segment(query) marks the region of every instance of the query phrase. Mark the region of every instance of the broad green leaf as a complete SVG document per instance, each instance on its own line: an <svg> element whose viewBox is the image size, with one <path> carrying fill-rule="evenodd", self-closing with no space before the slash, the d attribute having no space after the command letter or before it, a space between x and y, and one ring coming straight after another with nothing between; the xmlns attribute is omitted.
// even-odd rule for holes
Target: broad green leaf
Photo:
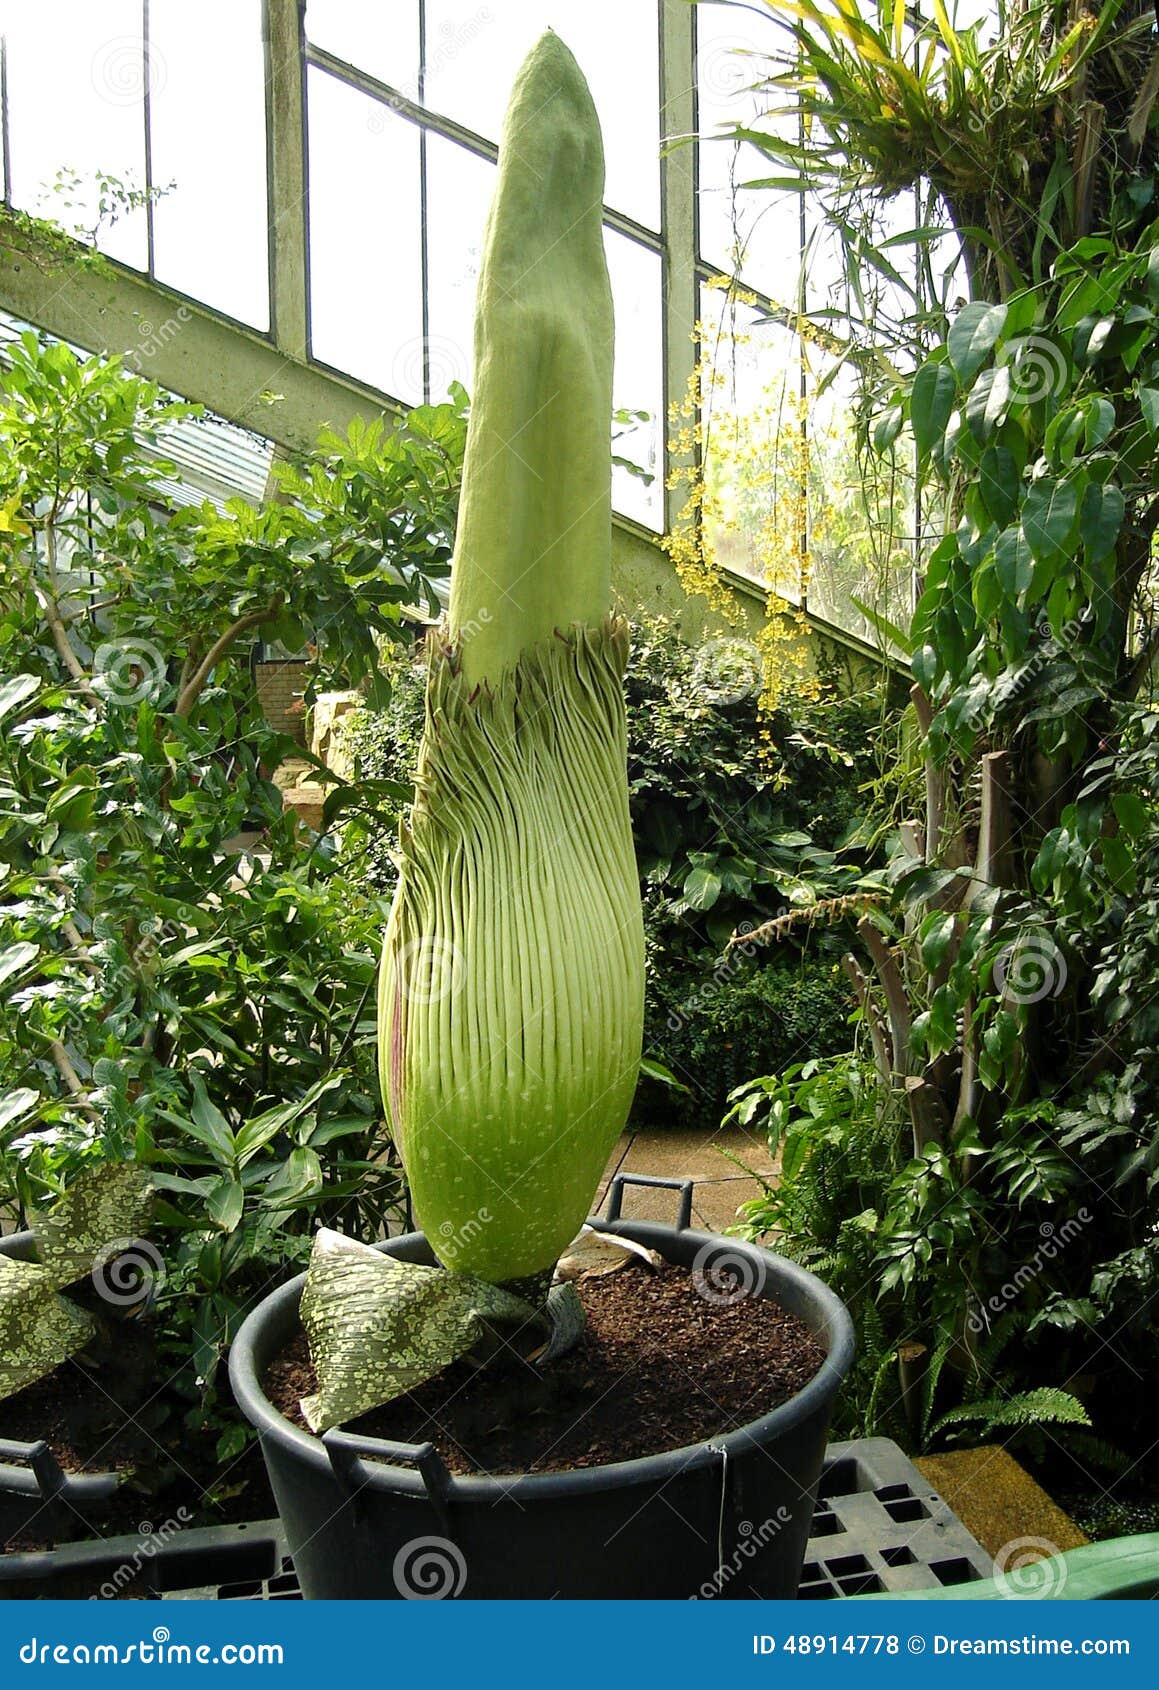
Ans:
<svg viewBox="0 0 1159 1690"><path fill-rule="evenodd" d="M1077 512L1078 500L1075 485L1069 481L1043 477L1032 485L1023 508L1022 527L1032 554L1039 561L1057 561L1068 555L1068 543L1072 538Z"/></svg>
<svg viewBox="0 0 1159 1690"><path fill-rule="evenodd" d="M19 674L0 681L0 719L18 707L40 689L43 683L38 676L27 674Z"/></svg>
<svg viewBox="0 0 1159 1690"><path fill-rule="evenodd" d="M321 1163L317 1153L307 1145L298 1145L290 1153L285 1161L265 1183L262 1193L263 1201L274 1207L285 1208L317 1194L323 1183ZM252 1170L256 1175L260 1170Z"/></svg>
<svg viewBox="0 0 1159 1690"><path fill-rule="evenodd" d="M945 959L956 928L956 917L954 913L935 913L923 923L920 942L922 960L928 970L935 971Z"/></svg>
<svg viewBox="0 0 1159 1690"><path fill-rule="evenodd" d="M966 398L966 422L978 444L983 444L991 436L1010 397L1010 367L1004 364L1000 370L983 370Z"/></svg>
<svg viewBox="0 0 1159 1690"><path fill-rule="evenodd" d="M147 1225L152 1203L152 1180L148 1169L139 1162L128 1160L90 1164L74 1177L61 1196L45 1211L35 1211L30 1219L42 1263L59 1288L82 1281L104 1270L110 1246L140 1239Z"/></svg>
<svg viewBox="0 0 1159 1690"><path fill-rule="evenodd" d="M1138 398L1144 421L1150 433L1159 433L1159 389L1147 386L1140 385L1138 389Z"/></svg>
<svg viewBox="0 0 1159 1690"><path fill-rule="evenodd" d="M1115 318L1108 315L1086 317L1076 325L1072 343L1073 358L1077 365L1090 365L1100 356L1115 325Z"/></svg>
<svg viewBox="0 0 1159 1690"><path fill-rule="evenodd" d="M1147 290L1151 298L1159 303L1159 244L1151 249L1148 261L1146 277L1147 283Z"/></svg>
<svg viewBox="0 0 1159 1690"><path fill-rule="evenodd" d="M982 501L989 516L1002 527L1011 522L1016 511L1021 479L1013 453L1007 447L990 445L983 452L979 465L978 483Z"/></svg>
<svg viewBox="0 0 1159 1690"><path fill-rule="evenodd" d="M520 1328L543 1317L529 1301L471 1275L398 1260L326 1229L317 1232L301 1302L301 1313L318 1382L317 1391L300 1405L308 1424L317 1434L353 1419L415 1388L464 1354L485 1336L489 1321Z"/></svg>
<svg viewBox="0 0 1159 1690"><path fill-rule="evenodd" d="M951 325L947 341L947 349L950 361L962 385L967 385L982 365L999 339L1006 320L1006 308L1002 305L988 305L981 302L971 302L964 306Z"/></svg>
<svg viewBox="0 0 1159 1690"><path fill-rule="evenodd" d="M1033 557L1026 537L1020 524L1005 529L996 542L994 557L995 571L1004 591L1009 598L1014 599L1029 587L1033 572Z"/></svg>
<svg viewBox="0 0 1159 1690"><path fill-rule="evenodd" d="M1113 796L1112 803L1115 814L1124 833L1134 839L1139 838L1148 830L1150 815L1146 805L1137 793L1121 792Z"/></svg>
<svg viewBox="0 0 1159 1690"><path fill-rule="evenodd" d="M720 875L704 866L692 870L683 883L683 897L690 907L702 911L710 909L718 900L722 887Z"/></svg>
<svg viewBox="0 0 1159 1690"><path fill-rule="evenodd" d="M1125 510L1124 496L1120 488L1113 483L1089 483L1084 490L1079 514L1079 534L1091 563L1099 562L1114 549L1121 529Z"/></svg>
<svg viewBox="0 0 1159 1690"><path fill-rule="evenodd" d="M194 1098L191 1114L204 1139L219 1153L222 1161L231 1162L235 1154L234 1136L224 1116L209 1098L201 1075L195 1072L191 1075Z"/></svg>
<svg viewBox="0 0 1159 1690"><path fill-rule="evenodd" d="M1004 365L993 371L983 414L984 422L988 431L1003 420L1012 396L1012 382L1010 366Z"/></svg>
<svg viewBox="0 0 1159 1690"><path fill-rule="evenodd" d="M971 578L971 596L978 615L984 622L990 621L996 614L1002 602L1003 596L1002 583L992 562L987 561L973 571Z"/></svg>
<svg viewBox="0 0 1159 1690"><path fill-rule="evenodd" d="M21 1119L40 1102L40 1094L28 1088L15 1088L0 1095L0 1134Z"/></svg>
<svg viewBox="0 0 1159 1690"><path fill-rule="evenodd" d="M918 454L925 457L943 437L954 406L956 395L956 384L953 371L944 363L928 361L916 373L912 384L910 400L910 421Z"/></svg>
<svg viewBox="0 0 1159 1690"><path fill-rule="evenodd" d="M45 1266L0 1255L0 1399L7 1398L43 1377L84 1346L96 1329L92 1317L58 1294L52 1274Z"/></svg>
<svg viewBox="0 0 1159 1690"><path fill-rule="evenodd" d="M303 1115L309 1113L321 1098L342 1084L341 1078L333 1076L311 1086L300 1099L276 1107L250 1119L242 1126L232 1144L233 1152L240 1162L245 1160L280 1131L288 1128Z"/></svg>
<svg viewBox="0 0 1159 1690"><path fill-rule="evenodd" d="M1095 450L1108 439L1114 427L1116 419L1115 406L1109 398L1101 395L1094 395L1087 400L1085 406L1086 425L1084 443L1084 449L1088 452Z"/></svg>
<svg viewBox="0 0 1159 1690"><path fill-rule="evenodd" d="M5 947L0 953L0 983L20 973L32 963L40 955L40 947L28 941L22 941Z"/></svg>
<svg viewBox="0 0 1159 1690"><path fill-rule="evenodd" d="M641 1073L678 1092L689 1094L691 1089L682 1082L663 1064L653 1058L642 1057L640 1067Z"/></svg>
<svg viewBox="0 0 1159 1690"><path fill-rule="evenodd" d="M892 407L875 421L872 434L874 448L879 454L883 454L894 444L901 430L904 420L904 412L900 404Z"/></svg>
<svg viewBox="0 0 1159 1690"><path fill-rule="evenodd" d="M232 1232L240 1222L244 1208L245 1192L240 1182L229 1178L222 1178L212 1187L206 1199L206 1213L210 1221L223 1232Z"/></svg>
<svg viewBox="0 0 1159 1690"><path fill-rule="evenodd" d="M1083 406L1073 405L1058 413L1047 426L1044 438L1044 446L1047 455L1055 465L1066 467L1072 462L1083 435L1086 424L1086 414Z"/></svg>
<svg viewBox="0 0 1159 1690"><path fill-rule="evenodd" d="M913 654L912 669L915 678L927 693L932 693L940 670L938 654L933 644L925 643Z"/></svg>
<svg viewBox="0 0 1159 1690"><path fill-rule="evenodd" d="M931 1058L954 1048L957 1040L957 1027L958 1005L955 994L945 985L936 990L930 1003L927 1045Z"/></svg>

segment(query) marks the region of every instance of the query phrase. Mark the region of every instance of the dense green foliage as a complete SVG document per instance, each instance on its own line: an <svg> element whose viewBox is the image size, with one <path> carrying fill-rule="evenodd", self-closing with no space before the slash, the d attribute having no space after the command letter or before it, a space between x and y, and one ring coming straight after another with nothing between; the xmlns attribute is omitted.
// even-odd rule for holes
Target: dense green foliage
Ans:
<svg viewBox="0 0 1159 1690"><path fill-rule="evenodd" d="M1124 1L1079 15L1056 0L1038 0L956 34L945 15L854 3L835 14L769 0L792 41L769 79L808 120L797 138L747 136L783 166L819 183L847 260L849 294L828 314L857 370L865 442L886 464L917 465L946 531L929 553L913 623L882 629L912 656L916 723L925 765L925 803L896 813L888 869L862 882L872 902L849 939L862 1008L856 1092L845 1084L847 1064L758 1081L737 1106L791 1139L783 1185L753 1212L753 1224L781 1226L789 1249L819 1263L854 1305L863 1338L853 1417L862 1429L904 1428L914 1440L1023 1436L1038 1448L1114 1464L1107 1440L1146 1458L1125 1377L1153 1388L1158 1089L1150 1005L1159 991L1153 932L1157 782L1153 750L1156 623L1154 536L1159 523L1159 224L1155 224L1153 8ZM919 190L928 212L888 244L880 238L879 204L903 188ZM946 234L962 248L964 270L933 263ZM896 266L894 247L917 248L916 284ZM954 311L963 274L973 298Z"/></svg>
<svg viewBox="0 0 1159 1690"><path fill-rule="evenodd" d="M1151 543L1159 513L1151 382L1159 378L1159 225L1126 251L1089 237L1056 262L1049 295L1033 289L995 305L969 304L874 433L887 454L907 421L920 455L945 485L960 519L932 553L910 638L937 834L915 851L914 829L895 838L887 874L870 879L879 977L867 1001L889 1029L900 1074L880 1072L856 1112L826 1106L787 1168L786 1186L753 1214L754 1224L783 1227L790 1247L820 1264L858 1310L873 1368L862 1362L859 1425L896 1427L907 1405L912 1436L1030 1435L1044 1452L1043 1424L1068 1422L1067 1448L1107 1462L1107 1439L1133 1451L1138 1440L1117 1381L1123 1367L1152 1380L1159 1150L1154 1016L1159 964L1153 940L1157 776L1154 708L1134 702L1153 690ZM818 1079L783 1092L784 1075L767 1083L797 1121L815 1105ZM889 1146L867 1188L857 1148L876 1132ZM931 1100L925 1126L901 1107L906 1072ZM904 1403L895 1356L913 1343L924 1357Z"/></svg>
<svg viewBox="0 0 1159 1690"><path fill-rule="evenodd" d="M414 612L446 571L464 429L460 406L416 411L406 428L354 430L345 442L330 437L304 466L281 465L282 500L173 511L164 507L162 424L190 412L110 363L27 337L11 350L0 396L0 550L2 554L0 816L2 875L0 1205L9 1224L66 1187L81 1165L135 1155L153 1169L164 1266L159 1340L197 1415L212 1405L216 1364L249 1299L301 1256L319 1216L373 1233L400 1199L397 1171L388 1161L374 1084L372 982L384 904L341 871L330 840L303 833L268 776L292 747L261 721L247 660L257 631L315 651L311 682L364 683L386 696L374 638L411 639Z"/></svg>

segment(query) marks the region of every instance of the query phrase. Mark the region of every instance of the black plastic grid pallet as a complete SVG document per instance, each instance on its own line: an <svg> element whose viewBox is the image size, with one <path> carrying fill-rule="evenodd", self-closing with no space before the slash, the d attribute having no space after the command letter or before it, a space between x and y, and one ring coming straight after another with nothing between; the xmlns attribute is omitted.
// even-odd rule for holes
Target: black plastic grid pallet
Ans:
<svg viewBox="0 0 1159 1690"><path fill-rule="evenodd" d="M818 1497L798 1597L811 1600L954 1585L992 1576L992 1559L896 1444L884 1438L829 1445L818 1489Z"/></svg>
<svg viewBox="0 0 1159 1690"><path fill-rule="evenodd" d="M812 1600L958 1584L992 1576L992 1560L895 1443L879 1438L832 1445L827 1452L798 1596ZM172 1600L301 1600L301 1592L278 1520L229 1527L186 1530L152 1546L130 1537L68 1546L40 1554L0 1556L0 1598L88 1596L110 1586L123 1596Z"/></svg>

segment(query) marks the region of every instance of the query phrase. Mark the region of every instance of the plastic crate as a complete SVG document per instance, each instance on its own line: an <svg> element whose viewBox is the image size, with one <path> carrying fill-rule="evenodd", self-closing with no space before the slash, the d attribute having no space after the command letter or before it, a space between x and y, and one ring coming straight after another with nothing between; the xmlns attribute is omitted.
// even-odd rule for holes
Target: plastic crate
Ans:
<svg viewBox="0 0 1159 1690"><path fill-rule="evenodd" d="M913 1591L966 1583L993 1575L993 1560L898 1446L887 1439L874 1439L829 1445L818 1489L818 1498L798 1595L802 1599L826 1599L883 1592Z"/></svg>
<svg viewBox="0 0 1159 1690"><path fill-rule="evenodd" d="M895 1443L882 1439L829 1445L823 1468L799 1595L804 1600L945 1587L992 1576L993 1561ZM174 1533L164 1541L127 1537L64 1546L51 1552L0 1556L0 1597L75 1597L106 1593L125 1597L204 1600L301 1600L300 1591L278 1520L226 1527L193 1529Z"/></svg>

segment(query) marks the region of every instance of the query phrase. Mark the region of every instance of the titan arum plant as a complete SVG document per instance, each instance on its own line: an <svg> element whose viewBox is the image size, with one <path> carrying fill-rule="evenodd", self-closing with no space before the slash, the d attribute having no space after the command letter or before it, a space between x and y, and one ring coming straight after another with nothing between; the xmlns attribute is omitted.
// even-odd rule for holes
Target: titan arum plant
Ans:
<svg viewBox="0 0 1159 1690"><path fill-rule="evenodd" d="M380 1075L386 1114L406 1169L416 1216L443 1268L408 1266L330 1232L319 1234L301 1306L320 1386L303 1410L320 1431L418 1383L481 1340L487 1322L542 1323L553 1267L581 1228L635 1092L641 1053L644 979L643 926L626 783L625 624L610 613L613 312L602 235L604 164L599 124L585 79L564 43L547 33L522 65L506 116L479 280L475 337L475 379L448 618L430 641L425 727L410 825L403 831L399 884L383 947L378 1008Z"/></svg>

